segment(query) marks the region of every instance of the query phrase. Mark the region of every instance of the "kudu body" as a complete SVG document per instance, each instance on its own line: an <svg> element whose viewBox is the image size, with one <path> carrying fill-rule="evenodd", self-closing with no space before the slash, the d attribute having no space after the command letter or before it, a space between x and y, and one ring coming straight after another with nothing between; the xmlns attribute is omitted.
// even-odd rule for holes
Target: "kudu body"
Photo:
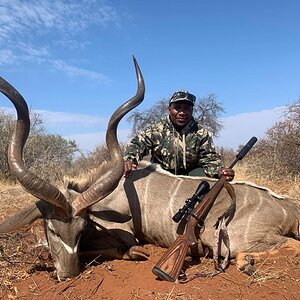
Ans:
<svg viewBox="0 0 300 300"><path fill-rule="evenodd" d="M184 222L177 224L172 219L175 213L183 206L186 199L192 196L201 180L207 180L212 186L216 180L207 178L180 176L175 176L163 170L158 166L144 163L144 167L133 172L129 178L121 179L117 188L111 194L91 208L90 217L99 227L99 238L85 240L86 244L98 250L109 246L103 244L103 234L112 243L115 238L100 229L104 227L108 230L115 231L115 235L126 241L132 246L138 243L152 243L168 248L175 240L178 233L182 233ZM265 188L251 183L235 181L232 185L236 196L236 210L232 219L228 225L228 232L230 244L230 258L237 258L237 267L242 270L248 266L248 261L250 256L257 260L263 258L263 254L272 252L284 247L289 249L296 253L300 253L300 227L300 201L282 197ZM219 216L223 214L231 203L231 198L224 187L206 218L204 229L201 234L201 242L198 248L200 256L204 256L207 252L211 253L214 246L215 224ZM222 247L220 255L225 256L226 247Z"/></svg>
<svg viewBox="0 0 300 300"><path fill-rule="evenodd" d="M152 164L134 171L130 177L125 179L121 177L124 171L122 154L116 136L117 125L122 117L142 101L144 94L144 81L135 60L138 83L137 95L120 107L111 118L107 132L107 144L112 160L103 162L91 174L80 180L69 180L62 192L27 170L23 163L22 156L23 147L29 133L29 116L26 103L19 93L4 80L0 79L0 89L14 104L18 113L18 121L9 148L8 158L11 171L26 190L40 200L0 224L0 233L7 233L32 224L36 219L41 218L45 221L45 233L59 280L79 275L80 271L79 264L79 253L100 252L111 257L129 259L143 259L147 257L147 252L137 245L144 243L152 243L165 247L169 247L183 228L182 222L178 225L172 221L172 217L184 203L187 198L192 196L202 178L181 176L177 177L161 170L154 170ZM247 252L256 257L264 252L286 246L291 248L296 252L300 252L300 242L294 238L299 238L299 229L300 209L299 202L274 196L270 191L247 183L234 182L233 185L236 193L237 203L235 214L228 227L231 257L238 257L238 267L244 268L247 263ZM205 249L211 250L213 246L214 234L213 226L218 216L224 212L229 204L230 198L225 190L220 193L205 222L205 228L201 235L203 247L199 247L200 255L204 255ZM212 184L216 181L212 179L204 178Z"/></svg>

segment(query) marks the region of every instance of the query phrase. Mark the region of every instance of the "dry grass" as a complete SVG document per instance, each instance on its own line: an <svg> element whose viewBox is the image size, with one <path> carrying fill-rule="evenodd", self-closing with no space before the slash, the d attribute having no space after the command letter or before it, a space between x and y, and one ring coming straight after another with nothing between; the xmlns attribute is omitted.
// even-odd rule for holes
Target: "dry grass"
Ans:
<svg viewBox="0 0 300 300"><path fill-rule="evenodd" d="M48 252L43 247L38 245L38 241L43 230L41 223L38 222L28 230L20 230L19 232L10 234L0 234L0 284L1 288L0 295L5 291L11 294L12 296L16 294L14 283L19 280L24 279L37 270L44 269L51 269L51 265L52 263L48 256ZM0 222L9 216L36 200L26 192L17 184L12 184L4 181L0 181Z"/></svg>
<svg viewBox="0 0 300 300"><path fill-rule="evenodd" d="M54 272L54 268L48 252L43 246L38 245L35 239L35 235L32 234L32 230L28 231L23 231L12 234L2 234L0 237L0 280L1 292L7 293L13 295L17 294L14 286L17 281L27 278L33 273L37 271L44 270Z"/></svg>
<svg viewBox="0 0 300 300"><path fill-rule="evenodd" d="M250 284L256 284L260 285L264 284L267 280L277 280L283 282L288 280L294 282L297 286L299 281L299 277L292 277L291 275L292 273L297 274L299 273L300 260L300 256L296 254L294 255L290 255L282 253L282 256L272 257L267 258L263 261L256 264L256 269L253 275L250 276L249 279Z"/></svg>
<svg viewBox="0 0 300 300"><path fill-rule="evenodd" d="M4 218L4 217L8 216L17 211L26 207L29 203L33 203L35 200L35 198L21 188L19 184L15 184L4 181L0 181L0 220L1 222Z"/></svg>
<svg viewBox="0 0 300 300"><path fill-rule="evenodd" d="M300 192L300 178L288 178L280 179L272 181L266 179L262 176L258 176L255 172L255 170L249 170L249 167L245 164L240 164L235 167L235 180L243 180L253 182L258 185L266 187L279 194L286 195L292 198L296 199L300 198L299 196Z"/></svg>
<svg viewBox="0 0 300 300"><path fill-rule="evenodd" d="M175 285L173 285L173 287L170 292L166 293L150 291L145 290L141 289L138 289L132 292L132 299L144 299L163 300L190 300L199 299L199 295L198 297L194 297L188 293L186 293L174 291L175 287Z"/></svg>

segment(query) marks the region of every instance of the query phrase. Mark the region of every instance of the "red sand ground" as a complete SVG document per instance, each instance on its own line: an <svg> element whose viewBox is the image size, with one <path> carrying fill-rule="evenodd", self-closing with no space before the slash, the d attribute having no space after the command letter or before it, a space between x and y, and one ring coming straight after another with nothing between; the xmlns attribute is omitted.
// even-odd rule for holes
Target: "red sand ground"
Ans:
<svg viewBox="0 0 300 300"><path fill-rule="evenodd" d="M108 261L98 259L88 266L81 275L76 278L63 282L59 282L52 278L53 265L48 253L41 246L35 247L36 241L31 229L17 234L5 235L0 235L0 299L119 299L155 299L168 300L213 299L277 299L300 299L300 257L282 252L282 256L269 258L257 267L257 274L250 277L236 270L233 264L223 273L211 278L197 278L185 284L165 282L157 279L151 270L165 250L153 245L146 245L151 254L148 261L137 262L116 260ZM11 189L8 193L0 190L1 221L4 217L3 211L7 215L25 205L26 203L19 200L19 204L14 202L16 196L20 200L20 190ZM211 260L203 258L199 261L189 261L189 271L213 271L213 265Z"/></svg>

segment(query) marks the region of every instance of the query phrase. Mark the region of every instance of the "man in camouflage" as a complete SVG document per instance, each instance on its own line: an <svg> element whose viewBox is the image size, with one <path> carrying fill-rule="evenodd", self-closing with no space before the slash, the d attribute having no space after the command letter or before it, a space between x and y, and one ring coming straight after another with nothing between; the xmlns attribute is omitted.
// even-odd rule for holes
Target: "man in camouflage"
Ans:
<svg viewBox="0 0 300 300"><path fill-rule="evenodd" d="M129 176L132 170L136 168L139 162L145 155L151 154L151 162L160 164L162 168L176 175L192 175L205 176L217 178L222 174L226 175L228 182L234 178L234 170L225 168L216 150L212 140L212 134L205 129L204 127L197 123L193 117L193 107L196 97L183 89L174 93L169 102L169 116L159 121L137 136L129 143L124 153L125 169L125 177Z"/></svg>

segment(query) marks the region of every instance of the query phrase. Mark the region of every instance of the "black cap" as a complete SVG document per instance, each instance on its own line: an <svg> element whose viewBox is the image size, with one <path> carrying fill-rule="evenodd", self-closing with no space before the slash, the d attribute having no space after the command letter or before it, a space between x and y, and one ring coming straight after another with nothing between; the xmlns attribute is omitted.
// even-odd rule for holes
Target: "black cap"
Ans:
<svg viewBox="0 0 300 300"><path fill-rule="evenodd" d="M185 90L179 90L175 92L174 93L170 99L169 101L169 105L176 102L180 101L184 101L188 102L192 105L194 105L196 98L194 95Z"/></svg>

